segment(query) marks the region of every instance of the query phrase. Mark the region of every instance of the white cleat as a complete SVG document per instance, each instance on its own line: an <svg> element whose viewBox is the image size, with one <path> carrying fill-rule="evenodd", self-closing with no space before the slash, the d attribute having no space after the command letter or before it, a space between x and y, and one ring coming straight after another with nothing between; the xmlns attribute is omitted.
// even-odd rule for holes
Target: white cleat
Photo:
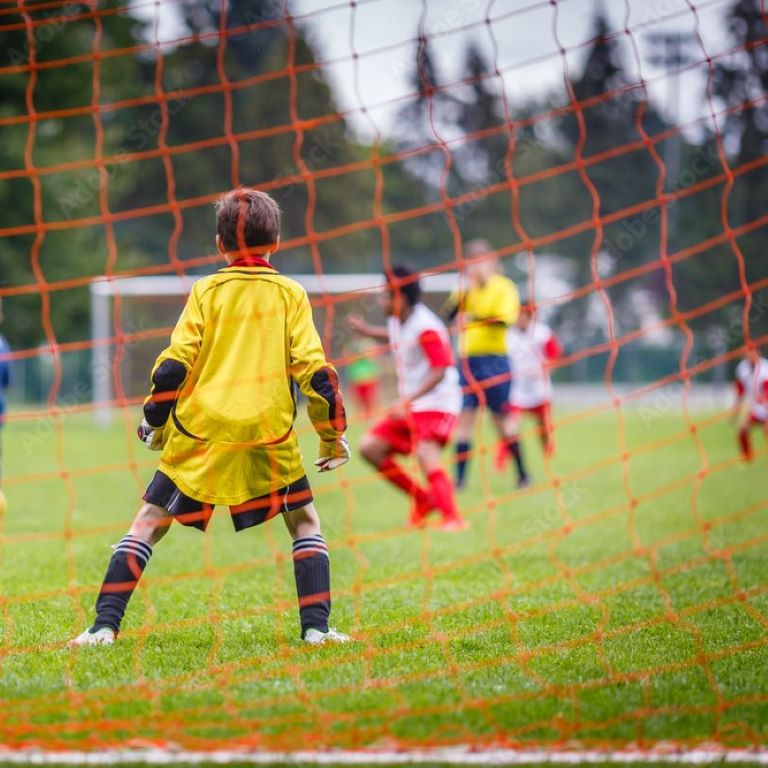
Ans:
<svg viewBox="0 0 768 768"><path fill-rule="evenodd" d="M112 645L116 637L115 631L108 627L103 627L95 631L88 629L72 640L68 642L69 647L84 647L102 645Z"/></svg>
<svg viewBox="0 0 768 768"><path fill-rule="evenodd" d="M304 642L313 645L319 645L327 643L346 643L352 641L349 636L336 631L335 629L331 628L325 633L313 628L309 628L305 633L303 638Z"/></svg>

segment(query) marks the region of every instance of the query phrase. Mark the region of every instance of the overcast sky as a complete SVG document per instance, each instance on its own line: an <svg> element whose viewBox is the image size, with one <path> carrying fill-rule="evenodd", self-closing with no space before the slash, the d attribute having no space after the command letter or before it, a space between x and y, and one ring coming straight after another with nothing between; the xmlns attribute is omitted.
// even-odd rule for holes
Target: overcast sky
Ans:
<svg viewBox="0 0 768 768"><path fill-rule="evenodd" d="M430 0L358 0L355 6L342 0L291 0L291 9L309 33L318 57L327 62L326 75L333 85L340 109L353 111L349 122L360 132L370 134L377 128L386 133L393 131L394 101L410 92L408 76L414 66L416 33L425 8L422 26L429 37L442 84L459 79L463 52L467 43L473 40L502 73L503 85L512 102L552 92L562 94L565 70L578 73L585 57L584 43L591 38L593 11L599 0ZM707 68L702 64L679 76L646 60L651 51L650 34L661 31L677 31L692 35L698 28L708 55L714 56L731 46L723 18L732 0L606 0L602 4L615 31L628 29L630 34L622 34L624 61L631 79L638 80L641 74L630 41L636 41L652 100L669 113L673 95L679 93L676 119L685 125L707 114L704 92ZM179 32L166 3L145 13L162 13L162 27L168 38ZM702 62L706 56L694 38L688 48L692 60ZM359 113L362 107L368 108L368 118ZM564 58L558 50L561 45L567 51Z"/></svg>

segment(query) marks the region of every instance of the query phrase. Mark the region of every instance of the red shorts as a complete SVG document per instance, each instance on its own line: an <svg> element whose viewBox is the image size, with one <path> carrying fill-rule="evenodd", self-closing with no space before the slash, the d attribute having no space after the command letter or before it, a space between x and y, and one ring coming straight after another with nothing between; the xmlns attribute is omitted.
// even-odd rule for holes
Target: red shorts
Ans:
<svg viewBox="0 0 768 768"><path fill-rule="evenodd" d="M514 415L519 415L524 413L538 416L540 420L545 420L549 417L551 405L550 403L543 403L539 405L531 407L524 407L514 404L510 404L509 408L509 412Z"/></svg>
<svg viewBox="0 0 768 768"><path fill-rule="evenodd" d="M387 416L372 427L370 434L377 436L389 444L394 452L402 454L410 454L417 443L428 441L432 441L444 446L448 441L456 425L458 417L450 413L434 411L412 413L407 419Z"/></svg>
<svg viewBox="0 0 768 768"><path fill-rule="evenodd" d="M765 420L754 414L750 414L749 422L749 426L764 426L762 427L768 426L768 421Z"/></svg>

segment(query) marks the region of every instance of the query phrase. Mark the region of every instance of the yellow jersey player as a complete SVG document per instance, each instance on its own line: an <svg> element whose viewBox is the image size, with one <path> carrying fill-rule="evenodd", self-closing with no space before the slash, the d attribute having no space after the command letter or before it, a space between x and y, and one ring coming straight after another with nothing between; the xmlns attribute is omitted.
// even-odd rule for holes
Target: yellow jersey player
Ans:
<svg viewBox="0 0 768 768"><path fill-rule="evenodd" d="M519 294L515 283L498 272L498 254L486 240L475 240L468 243L465 252L467 263L464 273L466 285L451 295L443 312L448 319L457 318L459 331L460 367L463 403L456 433L456 488L463 487L472 446L471 441L479 406L488 406L499 436L507 446L516 463L519 487L526 486L529 482L523 461L517 431L517 421L510 411L511 370L507 346L507 329L516 322L520 307Z"/></svg>
<svg viewBox="0 0 768 768"><path fill-rule="evenodd" d="M293 541L293 559L303 641L313 644L350 639L329 628L330 596L329 556L303 465L295 429L295 382L307 398L309 416L321 440L317 469L325 472L348 461L350 454L344 435L346 418L336 372L324 355L306 292L299 284L279 274L268 260L279 246L280 210L266 193L241 187L224 194L216 204L216 246L228 266L195 283L166 350L161 353L151 374L152 387L138 435L151 449L162 451L159 465L128 534L115 546L96 604L96 618L92 626L72 641L71 645L110 645L118 634L129 599L158 542L166 534L173 520L205 531L215 505L228 505L236 532L244 530L281 514Z"/></svg>

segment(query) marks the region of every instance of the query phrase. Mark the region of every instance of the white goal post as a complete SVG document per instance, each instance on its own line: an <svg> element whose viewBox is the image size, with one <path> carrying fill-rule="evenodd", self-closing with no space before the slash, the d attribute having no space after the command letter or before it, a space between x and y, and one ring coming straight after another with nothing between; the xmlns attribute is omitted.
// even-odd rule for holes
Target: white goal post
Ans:
<svg viewBox="0 0 768 768"><path fill-rule="evenodd" d="M114 345L114 330L113 301L115 297L148 299L157 298L187 297L194 282L204 276L148 276L117 278L103 277L95 278L90 285L91 332L92 353L91 374L94 419L98 425L105 426L111 424L114 395L112 368L112 349ZM375 291L384 285L383 273L326 274L320 275L309 273L286 275L301 284L310 296L365 293ZM423 293L450 293L458 284L458 276L456 272L433 274L425 271L420 278Z"/></svg>

